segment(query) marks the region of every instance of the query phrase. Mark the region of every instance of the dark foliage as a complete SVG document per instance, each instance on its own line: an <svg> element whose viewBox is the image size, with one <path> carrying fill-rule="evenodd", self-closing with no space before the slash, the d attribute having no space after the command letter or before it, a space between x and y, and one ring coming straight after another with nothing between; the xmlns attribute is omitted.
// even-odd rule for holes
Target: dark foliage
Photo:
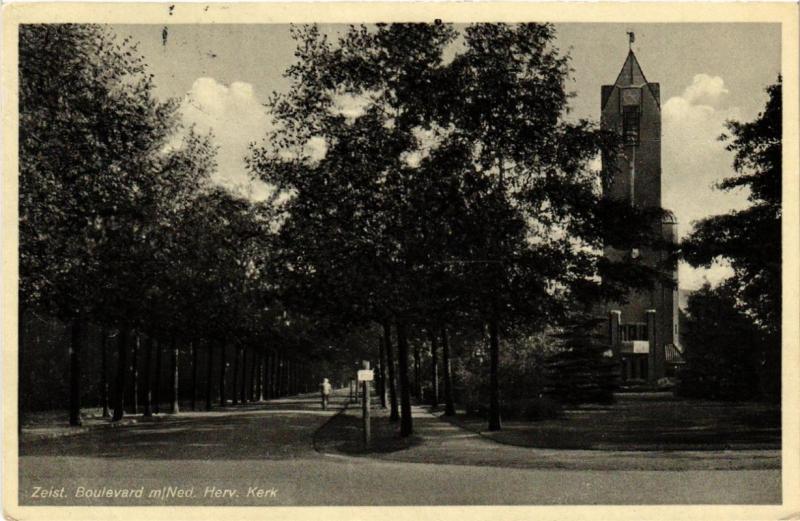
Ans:
<svg viewBox="0 0 800 521"><path fill-rule="evenodd" d="M546 365L546 373L547 383L545 387L546 395L565 404L575 405L585 403L613 403L614 394L619 382L619 362L611 356L611 347L601 341L596 321L582 318L573 321L560 335L563 349L549 358Z"/></svg>
<svg viewBox="0 0 800 521"><path fill-rule="evenodd" d="M678 395L687 397L728 400L747 400L759 397L760 379L764 362L763 335L752 319L739 309L736 297L736 288L727 284L714 289L706 285L689 297L686 327L684 337L686 365L678 373L678 381L675 391Z"/></svg>

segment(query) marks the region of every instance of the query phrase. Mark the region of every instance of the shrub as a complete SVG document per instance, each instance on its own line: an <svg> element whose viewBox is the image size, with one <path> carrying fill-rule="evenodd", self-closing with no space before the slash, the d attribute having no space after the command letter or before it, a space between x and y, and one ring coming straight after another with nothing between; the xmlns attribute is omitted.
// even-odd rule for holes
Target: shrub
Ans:
<svg viewBox="0 0 800 521"><path fill-rule="evenodd" d="M763 362L763 341L752 319L739 310L732 290L724 285L713 289L708 284L689 297L687 325L684 337L686 365L677 373L676 395L686 397L728 400L745 400L759 397L759 369Z"/></svg>
<svg viewBox="0 0 800 521"><path fill-rule="evenodd" d="M579 319L565 329L562 335L564 350L549 357L546 366L546 380L545 393L549 398L565 404L598 403L607 404L614 402L614 392L618 386L619 378L619 364L611 357L605 355L611 348L598 339L596 321L590 319Z"/></svg>
<svg viewBox="0 0 800 521"><path fill-rule="evenodd" d="M538 421L552 419L559 417L563 411L562 405L558 402L547 397L541 397L530 400L525 406L524 411L524 418L529 421Z"/></svg>

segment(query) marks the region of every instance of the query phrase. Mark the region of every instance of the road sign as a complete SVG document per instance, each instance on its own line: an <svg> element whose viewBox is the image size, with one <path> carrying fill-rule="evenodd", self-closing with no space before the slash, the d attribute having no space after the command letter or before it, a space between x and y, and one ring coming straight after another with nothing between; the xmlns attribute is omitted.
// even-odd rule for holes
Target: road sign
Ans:
<svg viewBox="0 0 800 521"><path fill-rule="evenodd" d="M374 381L374 371L369 369L361 369L363 370L358 370L357 374L358 382Z"/></svg>

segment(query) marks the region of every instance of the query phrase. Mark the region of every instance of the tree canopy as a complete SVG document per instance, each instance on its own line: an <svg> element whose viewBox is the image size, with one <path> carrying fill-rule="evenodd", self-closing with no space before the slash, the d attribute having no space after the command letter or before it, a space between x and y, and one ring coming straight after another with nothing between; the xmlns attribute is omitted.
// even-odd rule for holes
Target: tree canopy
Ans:
<svg viewBox="0 0 800 521"><path fill-rule="evenodd" d="M695 266L710 266L714 261L723 259L729 262L734 271L733 282L741 306L770 334L779 334L781 317L781 199L782 177L782 91L780 77L777 82L767 88L768 99L764 109L753 122L728 121L727 126L728 132L719 138L727 143L726 149L734 154L733 167L735 174L722 180L718 185L722 190L747 189L750 206L745 209L703 219L696 224L693 232L684 242L682 247L685 258Z"/></svg>

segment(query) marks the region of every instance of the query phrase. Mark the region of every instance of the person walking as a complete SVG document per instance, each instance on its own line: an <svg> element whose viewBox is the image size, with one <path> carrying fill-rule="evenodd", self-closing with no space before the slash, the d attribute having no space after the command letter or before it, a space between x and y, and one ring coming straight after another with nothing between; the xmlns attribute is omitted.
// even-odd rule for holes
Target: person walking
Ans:
<svg viewBox="0 0 800 521"><path fill-rule="evenodd" d="M324 378L320 386L321 395L322 403L322 409L327 410L328 403L330 395L332 392L332 387L327 378Z"/></svg>

